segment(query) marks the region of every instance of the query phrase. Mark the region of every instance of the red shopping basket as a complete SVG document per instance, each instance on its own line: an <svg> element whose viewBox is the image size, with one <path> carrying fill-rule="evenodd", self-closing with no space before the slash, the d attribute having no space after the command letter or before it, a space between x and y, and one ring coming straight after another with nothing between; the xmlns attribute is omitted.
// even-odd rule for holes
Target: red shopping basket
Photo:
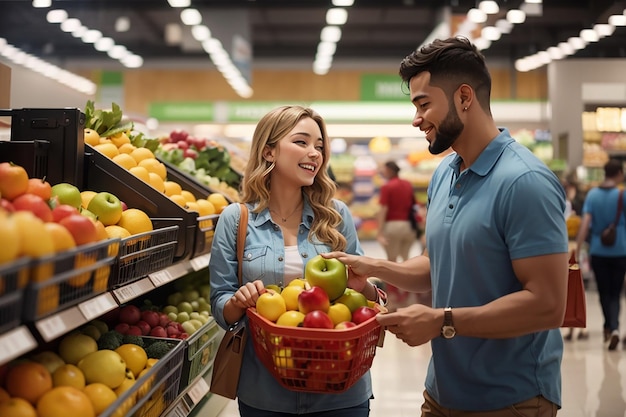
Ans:
<svg viewBox="0 0 626 417"><path fill-rule="evenodd" d="M290 390L317 393L341 393L348 389L370 369L375 355L377 346L381 346L384 338L384 330L373 317L355 327L346 329L325 329L279 326L259 315L254 308L248 308L247 313L254 349L264 365L281 385Z"/></svg>

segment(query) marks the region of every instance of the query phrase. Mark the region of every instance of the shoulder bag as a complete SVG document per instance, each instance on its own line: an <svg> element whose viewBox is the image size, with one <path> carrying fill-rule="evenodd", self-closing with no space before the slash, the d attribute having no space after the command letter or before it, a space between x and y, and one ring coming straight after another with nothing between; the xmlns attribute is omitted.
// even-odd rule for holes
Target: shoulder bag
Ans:
<svg viewBox="0 0 626 417"><path fill-rule="evenodd" d="M616 228L620 218L622 210L623 200L622 198L623 190L620 190L618 197L618 206L616 214L615 219L609 226L602 231L600 236L601 242L605 246L612 246L615 244L617 231Z"/></svg>
<svg viewBox="0 0 626 417"><path fill-rule="evenodd" d="M586 328L586 301L584 285L580 268L575 256L575 252L572 250L569 262L569 268L566 310L564 320L561 327L567 327Z"/></svg>
<svg viewBox="0 0 626 417"><path fill-rule="evenodd" d="M239 321L232 324L226 332L221 342L214 360L210 388L211 392L230 399L235 399L237 395L237 391L245 344L247 337L247 331L243 317ZM248 210L246 204L240 203L241 213L237 234L237 248L238 274L239 286L242 285L242 260L248 221Z"/></svg>

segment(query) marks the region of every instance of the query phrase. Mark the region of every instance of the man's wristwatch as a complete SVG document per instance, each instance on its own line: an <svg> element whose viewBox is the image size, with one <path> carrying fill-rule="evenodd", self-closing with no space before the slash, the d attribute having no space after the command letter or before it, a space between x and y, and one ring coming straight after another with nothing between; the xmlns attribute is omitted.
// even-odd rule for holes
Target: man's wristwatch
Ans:
<svg viewBox="0 0 626 417"><path fill-rule="evenodd" d="M444 320L441 332L442 336L447 339L452 339L456 335L456 331L453 324L452 313L452 308L447 306L444 310Z"/></svg>

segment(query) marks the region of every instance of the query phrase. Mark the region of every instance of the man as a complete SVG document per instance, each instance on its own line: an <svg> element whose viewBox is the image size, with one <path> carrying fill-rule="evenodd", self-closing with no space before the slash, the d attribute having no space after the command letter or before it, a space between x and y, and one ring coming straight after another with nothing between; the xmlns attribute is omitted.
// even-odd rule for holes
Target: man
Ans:
<svg viewBox="0 0 626 417"><path fill-rule="evenodd" d="M490 108L491 80L483 55L464 37L435 41L410 54L401 62L400 75L408 87L416 112L412 125L425 132L431 154L438 154L451 147L454 152L443 160L434 173L428 189L429 206L426 221L426 250L423 255L398 263L334 252L325 256L337 258L347 264L352 278L373 276L404 289L419 292L433 290L433 307L417 304L378 316L379 323L412 347L431 341L432 355L426 378L422 416L555 416L561 404L561 365L563 342L559 328L565 313L568 270L568 245L564 214L565 195L557 177L526 148L516 142L506 129L499 129L493 120Z"/></svg>

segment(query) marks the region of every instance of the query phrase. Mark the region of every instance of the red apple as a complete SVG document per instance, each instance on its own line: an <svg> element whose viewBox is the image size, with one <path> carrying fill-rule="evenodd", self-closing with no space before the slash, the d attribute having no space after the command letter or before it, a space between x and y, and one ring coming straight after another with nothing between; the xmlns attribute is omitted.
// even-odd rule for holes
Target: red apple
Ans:
<svg viewBox="0 0 626 417"><path fill-rule="evenodd" d="M183 150L187 150L189 147L189 143L186 141L180 141L176 143L177 147L177 148Z"/></svg>
<svg viewBox="0 0 626 417"><path fill-rule="evenodd" d="M34 194L40 196L46 202L51 196L51 184L44 179L35 178L31 178L28 180L28 184L27 193Z"/></svg>
<svg viewBox="0 0 626 417"><path fill-rule="evenodd" d="M159 313L155 311L149 310L145 310L141 312L141 319L147 323L152 328L153 328L159 325L160 320Z"/></svg>
<svg viewBox="0 0 626 417"><path fill-rule="evenodd" d="M148 323L143 320L139 320L135 325L137 327L141 330L141 334L144 335L148 335L151 329L151 327Z"/></svg>
<svg viewBox="0 0 626 417"><path fill-rule="evenodd" d="M65 204L60 204L55 206L52 210L53 221L57 223L64 218L72 214L80 214L78 209L72 206Z"/></svg>
<svg viewBox="0 0 626 417"><path fill-rule="evenodd" d="M325 312L318 310L308 312L305 316L301 325L306 328L316 328L333 329L334 326L332 320Z"/></svg>
<svg viewBox="0 0 626 417"><path fill-rule="evenodd" d="M34 194L26 193L15 198L12 203L16 211L30 211L45 222L49 222L53 221L52 211L45 200L39 196Z"/></svg>
<svg viewBox="0 0 626 417"><path fill-rule="evenodd" d="M126 323L118 323L114 328L114 330L123 335L127 334L130 325Z"/></svg>
<svg viewBox="0 0 626 417"><path fill-rule="evenodd" d="M120 308L120 312L119 317L120 322L126 323L132 325L138 322L141 318L141 310L136 306L130 304L124 306Z"/></svg>
<svg viewBox="0 0 626 417"><path fill-rule="evenodd" d="M178 337L179 339L184 340L188 338L189 336L189 334L185 332L181 333L180 333Z"/></svg>
<svg viewBox="0 0 626 417"><path fill-rule="evenodd" d="M196 150L189 148L190 149L185 149L183 153L183 156L187 158L195 159L198 157L198 153Z"/></svg>
<svg viewBox="0 0 626 417"><path fill-rule="evenodd" d="M13 205L9 200L2 198L0 198L0 207L7 211L8 212L13 212L15 211L15 207Z"/></svg>
<svg viewBox="0 0 626 417"><path fill-rule="evenodd" d="M351 321L346 321L338 323L335 327L335 329L345 329L352 328L357 326L357 324Z"/></svg>
<svg viewBox="0 0 626 417"><path fill-rule="evenodd" d="M169 326L169 324L166 328L166 330L168 337L177 338L181 333L176 326Z"/></svg>
<svg viewBox="0 0 626 417"><path fill-rule="evenodd" d="M162 327L168 326L167 325L168 323L172 321L168 316L167 314L163 313L158 313L159 315L159 321L158 325Z"/></svg>
<svg viewBox="0 0 626 417"><path fill-rule="evenodd" d="M127 333L128 335L132 335L139 336L143 335L142 329L139 327L135 325L131 325L128 330Z"/></svg>
<svg viewBox="0 0 626 417"><path fill-rule="evenodd" d="M357 325L364 322L369 319L377 315L377 310L371 307L361 306L356 309L352 314L352 321Z"/></svg>
<svg viewBox="0 0 626 417"><path fill-rule="evenodd" d="M329 298L326 292L320 287L314 286L309 289L302 291L298 296L298 310L305 314L317 310L319 310L325 313L327 312L330 306Z"/></svg>
<svg viewBox="0 0 626 417"><path fill-rule="evenodd" d="M167 337L167 331L161 326L157 326L150 331L150 336L159 337Z"/></svg>
<svg viewBox="0 0 626 417"><path fill-rule="evenodd" d="M80 214L72 214L60 220L59 223L67 228L73 236L77 246L83 245L89 243L96 242L98 239L98 232L95 223L89 218Z"/></svg>

